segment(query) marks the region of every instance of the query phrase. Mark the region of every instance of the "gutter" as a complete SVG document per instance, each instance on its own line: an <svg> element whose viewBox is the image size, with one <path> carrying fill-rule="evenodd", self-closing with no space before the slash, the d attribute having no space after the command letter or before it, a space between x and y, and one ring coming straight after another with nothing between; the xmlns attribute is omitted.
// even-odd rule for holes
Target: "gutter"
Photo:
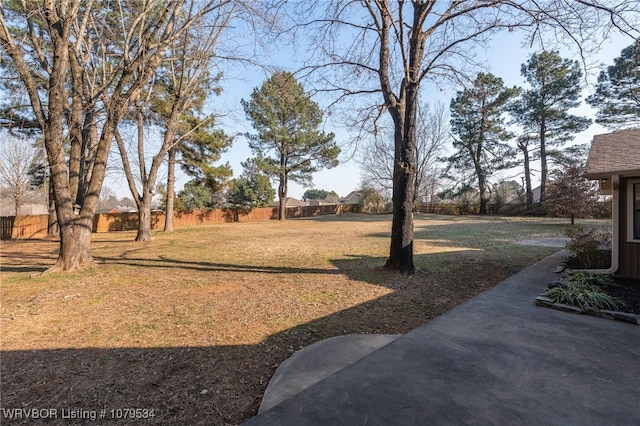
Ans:
<svg viewBox="0 0 640 426"><path fill-rule="evenodd" d="M607 269L585 269L581 271L587 272L612 275L619 270L619 256L620 234L620 218L619 214L620 210L620 175L611 175L612 183L612 236L611 259L611 266Z"/></svg>

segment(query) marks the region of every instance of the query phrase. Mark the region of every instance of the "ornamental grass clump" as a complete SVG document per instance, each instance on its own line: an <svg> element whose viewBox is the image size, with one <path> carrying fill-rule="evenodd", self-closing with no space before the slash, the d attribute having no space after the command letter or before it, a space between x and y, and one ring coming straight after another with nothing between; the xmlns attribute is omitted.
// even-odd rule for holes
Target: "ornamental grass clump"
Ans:
<svg viewBox="0 0 640 426"><path fill-rule="evenodd" d="M610 276L612 275L594 273L590 272L578 272L570 276L569 281L571 283L579 285L594 285L600 288L615 287L619 287L619 284Z"/></svg>
<svg viewBox="0 0 640 426"><path fill-rule="evenodd" d="M583 311L590 310L618 310L624 307L624 303L620 300L604 292L601 288L616 285L615 281L606 275L587 273L579 273L570 277L566 286L560 286L552 288L546 291L544 295L554 300L554 302L577 306Z"/></svg>

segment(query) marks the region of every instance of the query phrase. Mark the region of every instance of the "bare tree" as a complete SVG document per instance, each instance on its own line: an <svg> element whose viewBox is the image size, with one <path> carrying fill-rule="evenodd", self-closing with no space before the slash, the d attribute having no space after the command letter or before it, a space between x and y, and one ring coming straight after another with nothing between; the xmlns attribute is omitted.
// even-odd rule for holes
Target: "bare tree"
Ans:
<svg viewBox="0 0 640 426"><path fill-rule="evenodd" d="M420 105L418 112L416 139L416 174L414 194L414 201L433 198L439 172L437 168L437 161L450 139L447 109L443 102L438 102L433 109L429 104ZM393 131L384 131L376 133L371 140L362 144L358 161L362 175L362 181L371 186L390 198L393 186L394 140Z"/></svg>
<svg viewBox="0 0 640 426"><path fill-rule="evenodd" d="M584 167L580 164L568 164L565 169L558 169L552 172L553 179L550 183L548 197L544 203L546 211L550 215L558 217L566 217L570 218L570 224L574 226L576 218L590 217L597 209L598 204L599 192L596 184L584 177Z"/></svg>
<svg viewBox="0 0 640 426"><path fill-rule="evenodd" d="M537 142L536 135L526 133L518 136L516 143L518 148L523 154L522 162L524 169L524 175L523 177L524 181L526 205L528 211L533 208L533 199L532 176L533 172L531 168L532 155L536 148L531 146Z"/></svg>
<svg viewBox="0 0 640 426"><path fill-rule="evenodd" d="M33 195L33 184L30 172L32 169L35 161L39 155L39 149L33 145L31 141L15 137L6 133L0 142L0 195L4 198L11 199L15 207L15 215L19 215L21 206Z"/></svg>
<svg viewBox="0 0 640 426"><path fill-rule="evenodd" d="M115 130L131 103L139 99L141 90L162 61L168 48L197 19L215 10L234 6L230 0L212 1L197 9L187 7L199 3L194 0L169 0L160 7L156 2L118 2L58 0L45 0L40 3L13 2L4 4L0 10L0 48L28 95L31 109L42 131L52 178L52 185L60 231L60 248L58 260L49 271L82 269L93 263L90 249L93 220L105 174L109 151Z"/></svg>
<svg viewBox="0 0 640 426"><path fill-rule="evenodd" d="M363 123L377 120L385 110L390 114L394 127L393 215L390 252L386 267L410 274L416 271L413 260L413 205L417 165L416 160L416 123L421 87L425 81L445 78L457 80L466 79L465 65L477 65L470 54L474 44L485 44L495 31L522 29L532 41L547 34L573 40L583 49L585 40L598 41L609 31L602 26L615 27L629 34L637 34L635 27L640 11L628 1L605 5L594 1L459 1L441 2L430 0L364 0L357 2L350 0L333 1L328 8L326 2L318 0L312 4L306 2L301 7L306 13L296 29L314 30L316 50L309 72L318 76L318 83L323 85L319 90L338 92L337 101L355 95L376 95L383 101L358 108L358 120Z"/></svg>
<svg viewBox="0 0 640 426"><path fill-rule="evenodd" d="M219 130L213 129L215 115L205 115L202 111L206 101L211 95L220 93L221 66L223 62L232 61L247 62L251 61L237 52L232 44L222 45L229 40L228 34L237 29L230 23L249 14L253 19L247 26L271 25L269 14L250 2L237 2L232 7L220 8L194 21L168 49L163 65L159 68L145 87L144 94L131 109L129 119L135 126L129 150L120 131L116 131L115 136L127 182L137 206L139 218L136 241L145 241L151 239L151 205L161 164L168 158L167 187L167 204L165 231L172 230L173 203L175 179L175 166L182 156L182 167L191 175L194 168L200 168L199 172L206 174L207 184L213 187L219 185L219 180L232 173L228 166L215 167L211 163L219 158L221 152L232 144L232 139ZM152 128L159 128L162 132L161 143L152 148L147 136ZM199 157L189 163L187 157L190 152ZM148 154L153 148L154 154L149 158Z"/></svg>
<svg viewBox="0 0 640 426"><path fill-rule="evenodd" d="M181 116L187 111L194 108L194 103L201 103L208 90L204 86L209 85L209 65L214 56L217 43L233 15L233 8L213 16L202 17L167 49L166 67L153 74L150 81L144 85L144 93L136 103L131 105L130 119L135 125L133 149L128 149L120 130L116 128L115 137L122 160L123 167L128 184L138 209L139 221L136 241L146 241L151 239L151 204L160 167L170 150L179 145L182 139L177 134ZM163 129L162 141L147 165L147 154L149 143L147 136L154 124ZM134 174L133 164L138 167ZM216 90L217 85L210 90Z"/></svg>

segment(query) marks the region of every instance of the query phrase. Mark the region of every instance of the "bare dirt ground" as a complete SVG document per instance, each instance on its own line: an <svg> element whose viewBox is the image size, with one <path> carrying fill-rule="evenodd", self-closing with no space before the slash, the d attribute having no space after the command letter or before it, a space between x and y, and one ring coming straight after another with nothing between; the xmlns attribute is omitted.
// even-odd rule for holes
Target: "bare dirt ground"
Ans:
<svg viewBox="0 0 640 426"><path fill-rule="evenodd" d="M134 243L132 233L95 234L92 248L97 266L82 273L41 275L57 259L57 241L8 241L1 245L0 322L1 327L0 402L2 424L10 423L6 410L51 410L46 424L86 423L93 416L104 424L237 424L255 415L268 381L279 364L297 350L323 338L350 333L406 333L558 249L512 245L513 240L561 235L564 222L543 219L469 218L416 215L415 262L423 272L410 278L382 269L388 249L390 217L349 215L274 222L229 224L179 230L172 233L156 233L153 242Z"/></svg>

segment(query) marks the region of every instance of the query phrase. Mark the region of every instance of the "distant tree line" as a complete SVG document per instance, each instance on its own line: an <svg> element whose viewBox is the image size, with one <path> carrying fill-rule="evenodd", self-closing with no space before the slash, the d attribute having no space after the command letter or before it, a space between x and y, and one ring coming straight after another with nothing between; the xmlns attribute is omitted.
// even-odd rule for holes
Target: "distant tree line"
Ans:
<svg viewBox="0 0 640 426"><path fill-rule="evenodd" d="M580 63L559 57L558 51L545 51L532 55L520 70L530 88L505 87L502 79L492 74L482 72L450 102L450 119L437 108L436 113L418 114L418 125L428 122L427 131L417 131L416 158L431 158L426 169L432 174L430 179L416 179L415 202L454 202L457 212L482 214L502 212L522 214L533 213L566 216L572 218L608 214L601 206L595 184L581 177L589 148L584 145L569 145L576 134L586 129L591 123L590 119L569 113L579 105L584 81ZM585 100L597 110L596 122L613 130L637 126L640 122L640 40L623 49L613 65L600 73L595 93ZM363 183L382 194L388 194L393 180L392 166L393 162L392 149L379 140L391 141L393 137L374 138L366 145L360 160ZM521 181L500 178L499 172L519 170ZM442 153L448 147L453 148L453 155L434 158L434 153ZM425 176L419 161L416 176ZM540 183L537 188L532 187L536 178Z"/></svg>
<svg viewBox="0 0 640 426"><path fill-rule="evenodd" d="M281 220L290 181L309 185L312 172L336 166L340 150L333 134L322 130L324 112L310 94L336 95L326 111L341 114L343 123L365 135L380 135L381 116L390 118L393 150L390 192L393 217L387 267L409 274L417 272L413 262L413 207L416 200L435 196L434 164L444 132L429 125L424 135L433 134L434 141L425 141L426 150L418 153L419 118L435 114L421 100L423 82L440 80L473 81L471 70L476 64L468 50L475 45L485 46L491 35L501 31L521 31L531 43L542 42L545 34L566 35L584 52L589 43L599 43L595 36L615 30L637 38L640 12L619 1L607 5L589 1L479 1L439 3L423 0L409 2L385 0L306 2L219 0L166 0L158 2L92 1L67 0L32 2L10 0L0 6L0 71L0 125L8 131L41 138L46 153L42 169L54 207L50 212L60 230L59 258L50 271L75 271L92 265L91 231L106 174L115 162L126 180L140 218L136 240L150 240L150 208L158 192L161 166L167 163L166 210L175 208L175 171L178 166L190 177L186 192L222 194L239 208L264 202L270 196L262 191L266 177L276 183ZM306 90L291 72L271 69L269 78L241 104L255 132L246 134L253 155L244 173L232 182L230 166L216 163L235 138L223 132L207 105L222 89L222 72L229 60L244 64L257 63L253 53L243 54L238 44L253 36L254 51L267 51L273 34L309 38L311 46L305 68L297 75L305 77ZM578 100L571 95L571 87L550 87L535 71L561 71L568 81L579 73L572 62L554 60L554 52L542 52L522 68L532 88L520 94L520 106L509 111L525 130L517 138L519 150L540 162L543 202L547 194L549 148L563 145L586 121L568 115L567 108ZM485 74L464 90L452 110L452 128L459 151L469 153L469 159L456 158L460 184L476 187L486 202L492 174L501 164L486 165L486 152L473 152L503 149L507 134L497 111L477 111L483 88L497 91L486 98L496 110L507 104L498 78ZM599 89L589 101L600 109L598 120L611 126L616 117L637 117L637 79L623 71L633 66L637 47L629 49L601 76ZM567 93L566 99L555 98L555 93ZM623 106L612 99L627 98ZM479 116L482 126L472 131ZM388 141L378 141L382 150Z"/></svg>

